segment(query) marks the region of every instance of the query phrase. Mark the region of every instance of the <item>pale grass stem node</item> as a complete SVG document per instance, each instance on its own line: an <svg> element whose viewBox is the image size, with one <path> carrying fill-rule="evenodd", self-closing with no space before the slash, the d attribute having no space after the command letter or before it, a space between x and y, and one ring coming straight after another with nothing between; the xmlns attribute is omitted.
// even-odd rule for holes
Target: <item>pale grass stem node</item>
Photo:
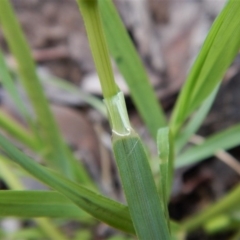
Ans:
<svg viewBox="0 0 240 240"><path fill-rule="evenodd" d="M127 136L131 134L132 129L130 124L128 115L125 102L124 95L122 92L118 92L117 94L112 97L111 97L104 99L104 101L107 107L108 111L109 118L112 129L112 133L118 136Z"/></svg>

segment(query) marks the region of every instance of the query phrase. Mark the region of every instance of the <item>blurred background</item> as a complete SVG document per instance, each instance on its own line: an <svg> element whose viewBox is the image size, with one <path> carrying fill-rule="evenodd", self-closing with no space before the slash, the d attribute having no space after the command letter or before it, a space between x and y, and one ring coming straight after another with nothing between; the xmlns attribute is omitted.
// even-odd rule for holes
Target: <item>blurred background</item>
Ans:
<svg viewBox="0 0 240 240"><path fill-rule="evenodd" d="M63 87L48 81L43 81L46 93L51 103L54 114L64 137L79 159L84 162L91 175L99 184L104 194L124 203L124 199L111 150L111 132L105 117L87 103L88 93L100 100L102 99L100 86L91 55L82 19L75 0L12 0L13 5L31 47L33 55L37 65L38 72L42 78L49 79L59 78L73 85L73 91L68 91ZM213 21L224 5L226 0L114 0L131 38L142 59L158 98L169 117L176 99L190 67L194 60L204 40ZM215 157L199 164L176 171L175 182L169 207L171 217L176 220L181 220L221 197L240 180L239 173ZM204 137L240 122L239 104L240 100L240 57L238 56L227 72L217 98L210 113L197 135ZM124 91L127 101L131 121L133 126L144 140L151 154L156 155L156 145L149 135L133 104L127 87L122 76L114 65L114 74L120 88ZM1 87L0 94L0 109L6 112L20 123L24 124L7 93ZM92 229L93 235L88 239L107 239L117 232L103 224L99 224ZM9 231L14 231L19 228L31 226L31 222L12 219L1 220L1 227ZM224 234L207 237L200 230L189 235L187 239L228 239ZM15 65L0 28L0 44L10 66ZM82 227L78 223L70 222L62 227L70 236L73 232ZM25 181L27 188L34 189L44 187L33 182ZM240 146L229 151L237 160L240 156ZM5 182L0 182L1 189L5 189Z"/></svg>

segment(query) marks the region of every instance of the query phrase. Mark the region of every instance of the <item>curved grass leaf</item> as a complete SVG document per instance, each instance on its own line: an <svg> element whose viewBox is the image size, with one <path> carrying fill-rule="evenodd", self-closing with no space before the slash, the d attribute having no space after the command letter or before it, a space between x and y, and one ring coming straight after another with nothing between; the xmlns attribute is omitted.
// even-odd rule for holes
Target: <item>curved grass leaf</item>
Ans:
<svg viewBox="0 0 240 240"><path fill-rule="evenodd" d="M11 216L27 218L43 217L56 218L71 218L78 219L85 223L94 222L90 215L83 211L64 196L58 192L46 191L6 191L2 190L0 193L0 217L7 217Z"/></svg>
<svg viewBox="0 0 240 240"><path fill-rule="evenodd" d="M218 91L219 87L219 85L218 85L211 94L203 103L201 106L189 121L183 129L179 134L176 139L175 148L177 153L181 150L190 138L199 128L206 117L212 105Z"/></svg>
<svg viewBox="0 0 240 240"><path fill-rule="evenodd" d="M138 238L142 240L147 239L151 240L158 239L166 240L170 239L167 223L160 204L161 204L153 178L148 161L144 148L139 137L133 134L123 137L119 137L115 135L113 142L113 148L118 167L129 208L129 211L131 215Z"/></svg>
<svg viewBox="0 0 240 240"><path fill-rule="evenodd" d="M158 130L157 139L158 154L160 161L160 198L162 199L163 207L163 208L168 219L168 198L171 187L170 188L170 183L171 181L169 177L171 174L169 163L170 148L169 139L169 129L167 126L166 128L162 128Z"/></svg>
<svg viewBox="0 0 240 240"><path fill-rule="evenodd" d="M18 164L29 173L36 178L42 182L63 194L78 206L87 212L91 215L99 220L104 222L111 226L116 228L130 233L134 233L134 229L131 221L127 207L119 203L114 201L107 198L75 183L62 176L55 172L43 167L27 156L14 147L10 142L1 135L0 136L0 145L3 150L10 158L12 160Z"/></svg>
<svg viewBox="0 0 240 240"><path fill-rule="evenodd" d="M167 191L168 195L167 198L169 197L171 189L173 179L174 165L175 156L174 153L174 147L171 130L167 127L166 127L158 130L157 137L157 141L158 153L160 160L160 165L166 164L168 165L167 170L168 170L167 177L168 175L167 186Z"/></svg>
<svg viewBox="0 0 240 240"><path fill-rule="evenodd" d="M4 112L0 111L0 126L3 130L4 131L21 143L24 144L32 150L40 150L41 147L38 140L34 136L21 126L9 116Z"/></svg>
<svg viewBox="0 0 240 240"><path fill-rule="evenodd" d="M134 102L140 114L147 126L149 131L154 139L156 138L156 134L158 129L166 125L166 119L164 114L156 97L152 87L149 81L147 74L135 48L132 42L129 37L127 32L112 1L113 0L102 0L98 2L107 41L110 52L116 63L120 71L124 77L128 86L129 86L130 92Z"/></svg>
<svg viewBox="0 0 240 240"><path fill-rule="evenodd" d="M4 57L1 51L0 52L0 80L3 86L12 98L14 103L16 106L19 112L25 121L31 126L33 126L33 123L28 111L27 110L23 103L23 101L16 87L10 74L7 66L5 62ZM37 139L36 139L28 133L24 129L5 114L1 112L0 115L0 126L12 136L16 138L20 142L25 144L32 149L35 150L39 149L39 143L37 143Z"/></svg>
<svg viewBox="0 0 240 240"><path fill-rule="evenodd" d="M139 239L151 239L153 240L159 238L165 240L169 239L169 233L168 228L156 187L150 167L148 158L141 140L131 127L126 108L124 96L122 92L120 92L115 96L104 100L108 110L109 120L111 124L113 136L112 137L113 150L127 202L128 204L129 210L137 235Z"/></svg>
<svg viewBox="0 0 240 240"><path fill-rule="evenodd" d="M239 29L240 21L240 2L237 0L229 0L228 2L213 24L200 52L188 76L186 83L181 91L180 97L179 97L172 116L171 125L173 128L174 134L179 131L179 129L186 119L209 95L223 77L225 72L237 54L240 46L240 27Z"/></svg>
<svg viewBox="0 0 240 240"><path fill-rule="evenodd" d="M12 53L17 61L20 78L36 114L38 127L35 130L36 136L41 138L43 146L47 149L45 158L49 164L62 173L72 179L76 179L76 178L73 172L74 167L71 160L68 159L68 155L67 148L62 138L55 120L50 110L48 102L44 94L42 86L36 73L36 68L31 53L30 49L21 29L20 25L15 15L10 2L7 0L0 0L0 21L3 32ZM81 182L89 185L93 185L92 181L83 167L79 164L78 178L81 178Z"/></svg>
<svg viewBox="0 0 240 240"><path fill-rule="evenodd" d="M89 215L78 207L67 198L61 194L57 192L51 191L22 191L2 190L0 193L0 217L9 217L13 216L16 217L29 218L31 217L36 218L40 217L59 218L68 218L77 219L84 223L90 224L94 223L94 219ZM176 223L171 222L171 226L176 233L175 228ZM132 222L131 221L130 216L128 221ZM125 209L128 209L127 205Z"/></svg>
<svg viewBox="0 0 240 240"><path fill-rule="evenodd" d="M17 190L20 192L22 192L18 190L22 190L25 188L24 187L21 183L21 182L17 177L12 171L12 169L7 165L10 165L9 159L5 158L4 156L0 156L0 176L1 178L8 187L10 189ZM66 240L66 238L62 232L56 227L55 227L49 219L45 218L37 218L39 219L34 219L34 220L37 224L45 233L48 238L51 239ZM5 206L3 210L4 213L8 207L12 210L15 209L13 205L10 201L10 199L5 199L6 206L4 203L0 206L1 209L1 206ZM0 191L0 194L4 192L6 191ZM18 198L15 198L15 201L18 201ZM24 211L22 207L24 206L21 206L22 211Z"/></svg>
<svg viewBox="0 0 240 240"><path fill-rule="evenodd" d="M15 190L23 190L24 188L22 184L21 180L19 180L15 174L15 172L11 165L10 167L9 160L9 159L2 155L0 155L0 179L5 183L8 188L8 189ZM0 189L0 193L2 192Z"/></svg>
<svg viewBox="0 0 240 240"><path fill-rule="evenodd" d="M1 51L0 52L0 80L3 86L12 98L19 112L23 118L24 119L28 122L30 121L30 116L25 106L24 107L23 101L16 87L10 74L7 66L5 62L4 57Z"/></svg>
<svg viewBox="0 0 240 240"><path fill-rule="evenodd" d="M162 204L162 208L164 209L164 213L168 221L168 225L170 229L169 220L168 203L168 199L171 187L170 184L172 180L172 179L169 178L172 177L172 169L170 169L170 166L172 166L169 161L170 153L170 142L169 137L170 132L168 127L158 129L157 138L158 155L160 159L160 196Z"/></svg>
<svg viewBox="0 0 240 240"><path fill-rule="evenodd" d="M201 144L190 148L184 152L178 157L176 162L175 163L175 167L182 167L187 165L196 163L209 157L210 157L216 153L217 151L222 149L227 150L236 146L240 144L240 139L239 135L240 131L240 124L239 124L220 132L215 134L209 137Z"/></svg>
<svg viewBox="0 0 240 240"><path fill-rule="evenodd" d="M237 219L233 219L231 215L230 215L223 214L219 215L215 218L209 220L204 224L203 228L206 233L210 235L219 233L218 234L226 232L233 230L238 230L240 225L240 221Z"/></svg>

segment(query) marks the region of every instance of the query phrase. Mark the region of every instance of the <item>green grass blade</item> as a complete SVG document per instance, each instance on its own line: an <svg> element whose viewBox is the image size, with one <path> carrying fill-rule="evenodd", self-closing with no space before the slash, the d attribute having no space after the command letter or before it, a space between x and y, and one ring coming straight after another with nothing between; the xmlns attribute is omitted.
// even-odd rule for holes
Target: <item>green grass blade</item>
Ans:
<svg viewBox="0 0 240 240"><path fill-rule="evenodd" d="M16 175L12 172L7 163L6 163L8 159L2 156L0 156L0 176L1 178L8 187L9 189L18 190L22 190L25 188L24 187L19 180ZM41 229L45 232L46 236L50 239L53 239L66 240L66 239L63 233L56 228L49 219L45 218L40 218L42 219L35 219L35 221ZM7 203L6 209L8 205L12 210L14 208L12 204L7 200L5 198L5 203ZM17 198L15 198L15 202L16 201L20 200ZM24 210L21 205L22 212ZM0 208L3 206L0 203L1 207ZM0 216L1 214L1 209L0 211ZM0 193L4 191L0 191ZM4 207L4 211L6 210Z"/></svg>
<svg viewBox="0 0 240 240"><path fill-rule="evenodd" d="M155 184L151 172L146 154L143 146L139 137L131 134L127 137L114 137L113 144L114 153L118 166L123 186L130 212L138 238L143 240L146 239L169 239L168 227L163 213L161 207Z"/></svg>
<svg viewBox="0 0 240 240"><path fill-rule="evenodd" d="M21 143L25 144L28 147L33 150L38 150L41 148L40 144L36 138L30 133L16 122L9 117L6 113L0 111L0 126L3 130L9 134Z"/></svg>
<svg viewBox="0 0 240 240"><path fill-rule="evenodd" d="M90 215L83 211L60 193L49 191L5 191L1 190L0 193L0 217L7 217L11 216L27 218L43 217L56 218L71 218L78 219L82 222L88 223L93 222L93 220Z"/></svg>
<svg viewBox="0 0 240 240"><path fill-rule="evenodd" d="M224 214L220 214L222 215L219 215L215 218L208 220L203 226L204 231L208 234L210 235L216 233L220 234L222 231L222 233L225 232L235 229L239 229L240 224L239 220L233 219L231 215Z"/></svg>
<svg viewBox="0 0 240 240"><path fill-rule="evenodd" d="M108 109L113 135L113 146L114 154L117 164L124 190L132 220L138 237L140 239L170 239L167 223L161 206L161 202L158 195L156 187L145 150L141 141L137 134L131 129L126 109L124 97L122 91L115 96L109 99L104 99Z"/></svg>
<svg viewBox="0 0 240 240"><path fill-rule="evenodd" d="M37 117L38 127L39 127L43 145L48 149L46 158L53 167L63 173L70 178L74 178L70 161L68 161L68 156L65 145L62 139L58 128L50 109L41 84L36 73L36 68L29 47L10 3L8 0L2 0L0 3L0 22L6 39L10 49L17 61L20 78L30 100L34 108ZM80 174L78 175L82 176L82 182L87 184L91 182L82 166Z"/></svg>
<svg viewBox="0 0 240 240"><path fill-rule="evenodd" d="M221 132L215 134L209 137L201 144L197 146L192 147L184 152L178 157L176 163L175 161L175 166L177 167L181 167L198 162L212 156L213 155L219 150L224 149L222 150L227 150L236 146L240 144L239 131L240 133L240 124L238 124Z"/></svg>
<svg viewBox="0 0 240 240"><path fill-rule="evenodd" d="M10 168L6 162L9 160L0 154L0 177L8 187L9 189L14 190L22 190L23 188L21 181L15 176L13 171ZM0 193L2 192L0 189Z"/></svg>
<svg viewBox="0 0 240 240"><path fill-rule="evenodd" d="M233 212L240 207L239 203L240 191L240 187L238 184L238 186L234 188L231 192L217 202L207 207L207 208L188 219L182 222L182 228L189 232L204 225L207 221L213 218L215 218L219 215L226 214L230 212Z"/></svg>
<svg viewBox="0 0 240 240"><path fill-rule="evenodd" d="M163 207L165 214L165 215L169 220L168 205L168 199L171 187L170 183L171 183L170 175L171 177L172 175L172 169L170 169L170 164L169 160L170 150L169 136L170 132L168 127L166 127L158 130L157 139L158 155L160 160L160 198L162 199Z"/></svg>
<svg viewBox="0 0 240 240"><path fill-rule="evenodd" d="M26 218L36 218L40 217L57 218L68 218L77 219L84 223L93 223L94 221L90 215L83 211L73 203L68 198L57 192L51 191L15 191L9 190L5 191L3 189L0 193L0 217L8 217L12 216ZM131 222L130 215L128 214L128 221ZM128 207L126 205L125 207L128 213ZM123 211L120 208L119 211ZM173 222L170 224L173 225Z"/></svg>
<svg viewBox="0 0 240 240"><path fill-rule="evenodd" d="M12 98L19 112L23 118L24 119L27 121L25 122L29 122L31 118L25 106L24 107L23 101L20 96L18 91L9 72L8 68L5 62L4 57L1 51L0 52L0 80L3 86Z"/></svg>
<svg viewBox="0 0 240 240"><path fill-rule="evenodd" d="M163 164L161 164L159 165L160 171L160 189L159 193L161 200L163 204L162 203L162 208L163 208L166 219L169 221L168 204L169 189L168 176L168 171L169 167L167 163ZM168 224L169 226L169 223Z"/></svg>
<svg viewBox="0 0 240 240"><path fill-rule="evenodd" d="M24 169L33 176L47 185L58 191L64 195L81 208L97 219L106 223L111 226L116 228L130 233L134 233L134 229L129 215L127 207L119 203L109 199L96 193L91 191L86 188L79 185L53 171L47 169L38 164L33 160L25 155L17 149L6 139L0 135L0 146L4 151L10 158Z"/></svg>
<svg viewBox="0 0 240 240"><path fill-rule="evenodd" d="M225 72L238 52L240 44L239 40L240 38L240 17L239 19L240 11L240 2L237 0L229 0L224 8L215 21L194 64L188 76L187 81L183 88L179 97L172 116L171 124L174 130L174 133L178 131L180 127L186 119L201 103L213 90L222 78Z"/></svg>
<svg viewBox="0 0 240 240"><path fill-rule="evenodd" d="M156 97L152 87L150 83L146 72L134 46L133 45L123 24L116 9L111 0L98 0L101 16L103 21L103 25L108 45L110 52L114 59L119 69L124 77L129 88L133 99L136 106L142 118L146 124L150 133L155 140L156 134L158 129L166 125L166 119L164 114Z"/></svg>
<svg viewBox="0 0 240 240"><path fill-rule="evenodd" d="M177 153L181 150L190 138L199 128L206 117L213 103L219 89L219 85L218 85L211 94L203 103L202 105L193 116L182 130L177 137L176 142L175 148Z"/></svg>
<svg viewBox="0 0 240 240"><path fill-rule="evenodd" d="M7 66L5 62L4 57L1 51L0 52L0 80L3 86L12 98L14 103L16 106L19 112L25 121L32 127L33 127L33 123L28 111L27 110L23 103L23 101L16 87L10 74ZM5 114L4 113L0 113L0 124L4 129L6 131L12 136L22 143L26 144L29 147L34 150L40 149L40 143L37 143L37 139L33 138L35 137L29 133L25 130L19 125Z"/></svg>

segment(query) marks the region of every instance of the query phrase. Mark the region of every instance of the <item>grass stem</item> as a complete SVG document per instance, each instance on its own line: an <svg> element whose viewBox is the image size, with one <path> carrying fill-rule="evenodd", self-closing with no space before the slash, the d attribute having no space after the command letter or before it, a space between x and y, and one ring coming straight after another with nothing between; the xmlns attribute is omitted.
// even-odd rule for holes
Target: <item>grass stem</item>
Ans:
<svg viewBox="0 0 240 240"><path fill-rule="evenodd" d="M103 93L104 98L112 97L118 93L118 88L114 80L114 78L110 60L105 38L102 27L100 15L98 5L98 0L77 0L79 7L83 17L87 33L90 46L95 64L99 77Z"/></svg>

